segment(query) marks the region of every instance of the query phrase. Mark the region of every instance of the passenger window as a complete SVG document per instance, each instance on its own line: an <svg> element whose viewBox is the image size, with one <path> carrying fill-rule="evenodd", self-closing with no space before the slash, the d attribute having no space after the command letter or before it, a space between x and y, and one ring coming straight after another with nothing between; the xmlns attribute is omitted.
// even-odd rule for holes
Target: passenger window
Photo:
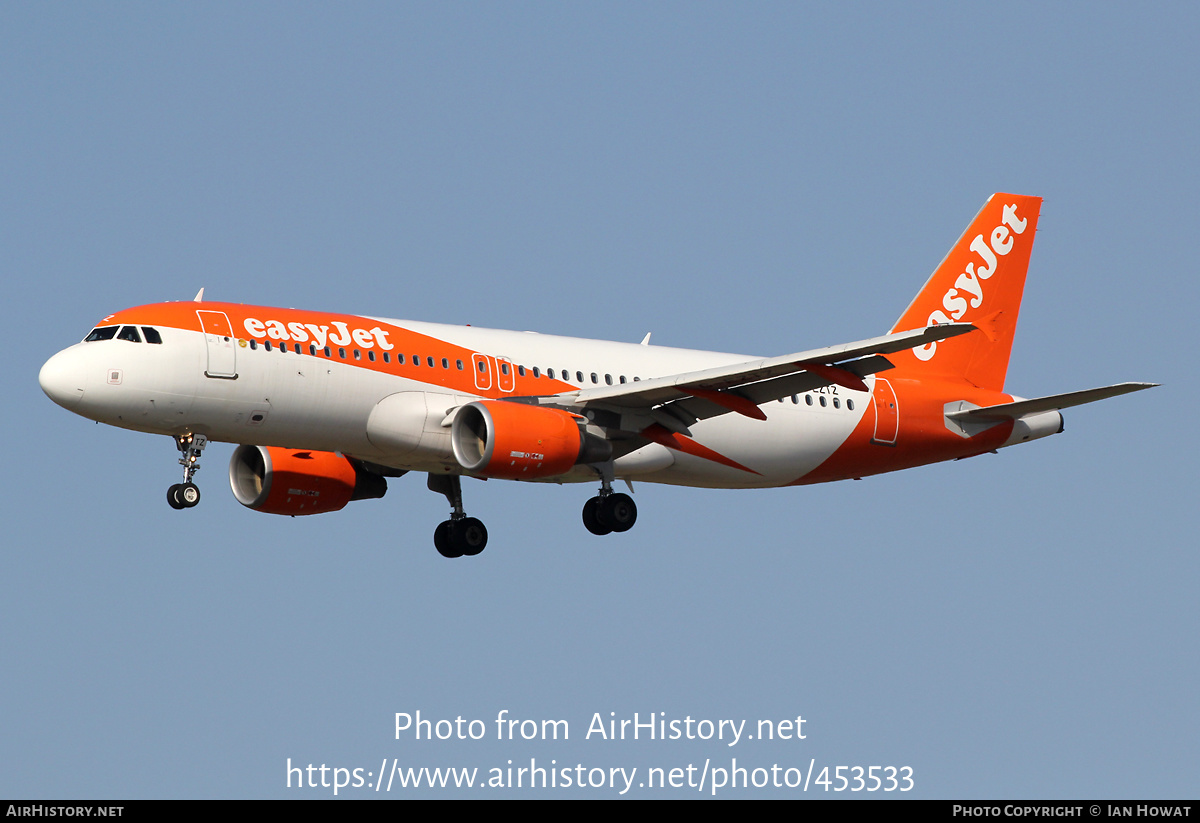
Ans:
<svg viewBox="0 0 1200 823"><path fill-rule="evenodd" d="M264 349L269 352L273 350L271 342L269 340L264 343Z"/></svg>
<svg viewBox="0 0 1200 823"><path fill-rule="evenodd" d="M462 360L458 359L457 361L456 359L456 364L457 370L462 371L464 368L464 364Z"/></svg>
<svg viewBox="0 0 1200 823"><path fill-rule="evenodd" d="M583 372L577 370L576 375L576 381L581 384L584 382Z"/></svg>
<svg viewBox="0 0 1200 823"><path fill-rule="evenodd" d="M591 381L593 384L597 384L598 382L597 374L595 373L590 373Z"/></svg>
<svg viewBox="0 0 1200 823"><path fill-rule="evenodd" d="M541 376L539 367L533 367L533 375L535 378L539 378Z"/></svg>
<svg viewBox="0 0 1200 823"><path fill-rule="evenodd" d="M316 354L316 348L315 344L310 344L309 347L309 352L310 356L315 356Z"/></svg>
<svg viewBox="0 0 1200 823"><path fill-rule="evenodd" d="M115 326L101 327L93 329L85 339L85 342L92 342L112 339L115 335L119 327Z"/></svg>
<svg viewBox="0 0 1200 823"><path fill-rule="evenodd" d="M448 369L448 359L446 358L442 358L441 362L443 370L444 369Z"/></svg>
<svg viewBox="0 0 1200 823"><path fill-rule="evenodd" d="M160 334L157 329L150 327L141 327L144 337L146 342L152 344L162 344L162 339Z"/></svg>
<svg viewBox="0 0 1200 823"><path fill-rule="evenodd" d="M854 409L854 401L851 399L847 399L846 406L848 410L853 411Z"/></svg>
<svg viewBox="0 0 1200 823"><path fill-rule="evenodd" d="M524 377L526 373L525 367L522 365L518 365L517 369L518 375Z"/></svg>
<svg viewBox="0 0 1200 823"><path fill-rule="evenodd" d="M257 341L252 339L249 342L249 346L251 350L257 350Z"/></svg>
<svg viewBox="0 0 1200 823"><path fill-rule="evenodd" d="M627 381L627 380L625 375L620 375L619 378L619 382L624 385Z"/></svg>
<svg viewBox="0 0 1200 823"><path fill-rule="evenodd" d="M605 374L605 380L607 385L613 385L613 380L611 374Z"/></svg>
<svg viewBox="0 0 1200 823"><path fill-rule="evenodd" d="M136 327L130 326L123 326L116 338L123 340L136 343L141 343L141 338L137 331Z"/></svg>
<svg viewBox="0 0 1200 823"><path fill-rule="evenodd" d="M372 362L376 361L376 356L374 351L372 350L368 352L368 359Z"/></svg>
<svg viewBox="0 0 1200 823"><path fill-rule="evenodd" d="M431 368L434 367L434 358L431 356L427 356L426 361L427 359L427 366Z"/></svg>
<svg viewBox="0 0 1200 823"><path fill-rule="evenodd" d="M808 406L812 406L813 404L813 400L811 395L806 394L805 397L805 401Z"/></svg>
<svg viewBox="0 0 1200 823"><path fill-rule="evenodd" d="M339 356L342 360L346 358L346 352L345 348L339 347L338 352Z"/></svg>
<svg viewBox="0 0 1200 823"><path fill-rule="evenodd" d="M386 352L383 355L383 362L386 363L390 363L390 353Z"/></svg>
<svg viewBox="0 0 1200 823"><path fill-rule="evenodd" d="M821 395L819 399L820 404L823 408L827 406L827 401L825 396Z"/></svg>
<svg viewBox="0 0 1200 823"><path fill-rule="evenodd" d="M506 362L501 362L500 367L502 374L507 376L509 373L509 364Z"/></svg>
<svg viewBox="0 0 1200 823"><path fill-rule="evenodd" d="M398 353L397 358L397 364L402 366L405 362L405 357L402 353Z"/></svg>
<svg viewBox="0 0 1200 823"><path fill-rule="evenodd" d="M794 405L799 403L798 396L796 395L792 395L791 397L791 401Z"/></svg>
<svg viewBox="0 0 1200 823"><path fill-rule="evenodd" d="M546 373L548 378L550 379L554 379L555 375L554 374L554 369L552 368L548 368Z"/></svg>
<svg viewBox="0 0 1200 823"><path fill-rule="evenodd" d="M361 359L361 352L357 349L353 349L353 359L357 361Z"/></svg>
<svg viewBox="0 0 1200 823"><path fill-rule="evenodd" d="M833 399L833 405L835 409L841 408L840 407L840 402L839 398L835 397Z"/></svg>

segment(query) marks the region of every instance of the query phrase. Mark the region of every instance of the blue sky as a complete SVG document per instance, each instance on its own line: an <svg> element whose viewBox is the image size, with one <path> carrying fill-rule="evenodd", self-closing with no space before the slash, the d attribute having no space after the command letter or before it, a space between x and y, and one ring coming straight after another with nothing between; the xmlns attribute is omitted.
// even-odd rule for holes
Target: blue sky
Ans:
<svg viewBox="0 0 1200 823"><path fill-rule="evenodd" d="M1195 283L1197 10L1189 5L753 4L210 4L0 6L0 256L16 358L5 418L3 598L0 608L0 795L48 797L327 797L331 791L287 789L286 761L375 770L386 757L416 767L624 767L748 766L912 766L919 797L1173 797L1194 795L1197 742L1195 456L1186 411L1198 405L1191 359ZM392 483L387 497L314 518L281 519L243 509L226 490L227 443L205 453L200 509L176 513L163 500L179 469L169 440L98 426L55 407L36 386L39 366L114 309L196 294L216 299L558 333L767 355L873 337L889 327L987 197L997 190L1045 197L1007 388L1028 397L1135 379L1164 387L1068 412L1064 435L988 457L822 487L744 493L637 486L640 519L633 532L600 540L584 532L578 511L592 490L465 481L467 511L488 523L492 542L474 562L445 562L430 545L445 504L414 475ZM806 718L804 741L606 741L583 738L594 714L720 720ZM395 712L437 719L567 719L569 741L395 740ZM519 792L539 797L616 796L605 788ZM751 787L724 796L806 796L794 790ZM633 796L692 797L696 789L634 790Z"/></svg>

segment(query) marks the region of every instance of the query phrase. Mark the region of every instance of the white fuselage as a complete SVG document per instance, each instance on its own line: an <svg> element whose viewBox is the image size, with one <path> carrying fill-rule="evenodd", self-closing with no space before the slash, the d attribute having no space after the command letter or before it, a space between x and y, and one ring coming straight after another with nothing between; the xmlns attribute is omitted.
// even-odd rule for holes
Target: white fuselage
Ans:
<svg viewBox="0 0 1200 823"><path fill-rule="evenodd" d="M214 341L201 331L160 326L162 345L111 339L75 344L48 361L40 378L52 398L72 411L101 422L134 430L173 435L198 431L217 441L336 452L399 469L425 471L459 470L449 449L449 427L441 424L448 411L471 400L526 394L513 384L517 369L550 386L550 372L557 382L547 393L694 371L755 359L748 356L471 327L369 318L394 331L385 338L391 359L403 355L407 369L380 370L381 340L362 335L347 348L345 357L308 354L311 341L276 340L270 349L241 337ZM763 487L790 484L826 460L849 437L871 401L871 394L832 386L761 405L765 421L729 414L697 422L692 428L693 439L752 472L650 443L615 459L615 476L663 483L715 487ZM383 437L372 438L372 413L386 397L423 392L427 416L410 424L430 429L421 449L406 454ZM551 480L562 482L594 480L596 473L582 466ZM476 379L466 388L447 379L465 369ZM464 350L475 355L460 371L455 353Z"/></svg>

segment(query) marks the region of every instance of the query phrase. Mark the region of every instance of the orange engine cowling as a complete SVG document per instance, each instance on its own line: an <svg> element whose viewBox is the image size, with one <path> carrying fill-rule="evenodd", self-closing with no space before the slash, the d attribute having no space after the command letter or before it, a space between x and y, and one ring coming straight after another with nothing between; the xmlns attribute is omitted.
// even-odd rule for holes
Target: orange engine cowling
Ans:
<svg viewBox="0 0 1200 823"><path fill-rule="evenodd" d="M386 480L382 477L362 470L345 457L327 452L243 445L236 449L230 461L229 478L234 497L245 506L260 512L289 515L309 515L340 510L351 500L378 498L386 493Z"/></svg>
<svg viewBox="0 0 1200 823"><path fill-rule="evenodd" d="M451 439L455 458L466 471L484 476L505 479L534 479L552 477L566 473L576 463L606 459L612 452L605 441L582 432L575 416L565 411L518 403L498 401L474 401L460 408L453 421Z"/></svg>

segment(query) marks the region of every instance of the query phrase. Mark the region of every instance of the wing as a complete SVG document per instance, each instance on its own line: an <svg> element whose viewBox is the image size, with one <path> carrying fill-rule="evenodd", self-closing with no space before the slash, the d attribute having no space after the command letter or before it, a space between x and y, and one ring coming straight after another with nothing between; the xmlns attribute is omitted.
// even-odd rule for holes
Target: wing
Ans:
<svg viewBox="0 0 1200 823"><path fill-rule="evenodd" d="M953 322L842 345L623 384L591 388L525 400L580 411L600 412L603 416L595 422L608 429L639 433L655 422L673 432L690 435L687 427L696 421L732 412L756 419L766 419L758 405L820 387L834 384L861 391L867 388L862 378L894 367L884 355L917 347L973 331L974 325Z"/></svg>

